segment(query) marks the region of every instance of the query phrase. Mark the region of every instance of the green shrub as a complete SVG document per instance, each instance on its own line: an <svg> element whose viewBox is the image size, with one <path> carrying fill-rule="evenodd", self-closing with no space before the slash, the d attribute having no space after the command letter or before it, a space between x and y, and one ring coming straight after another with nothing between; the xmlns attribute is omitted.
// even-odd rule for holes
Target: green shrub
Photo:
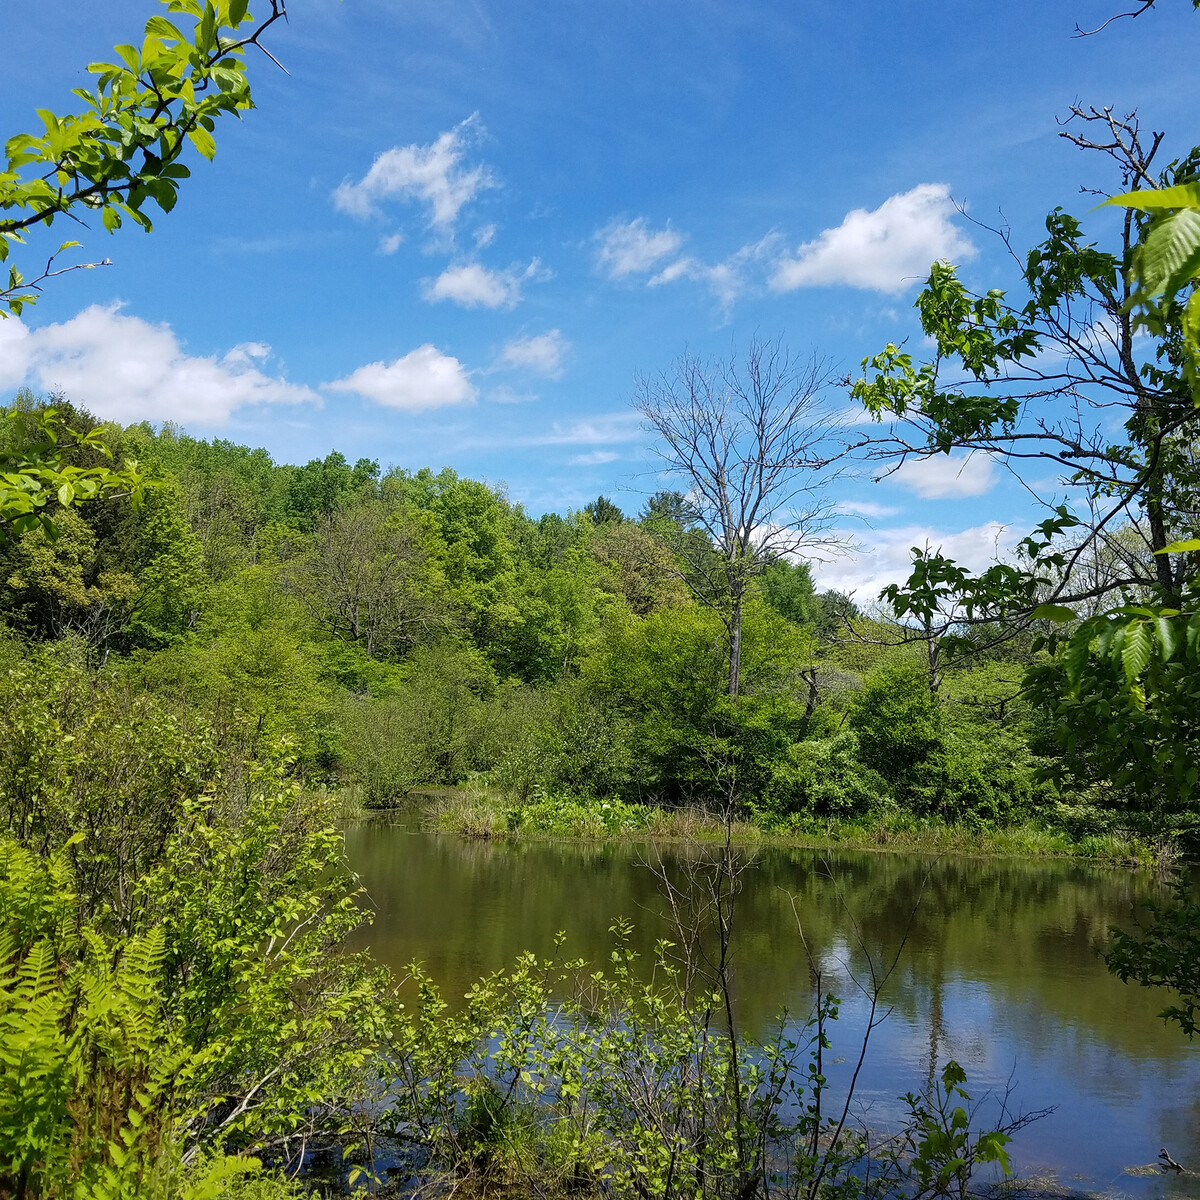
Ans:
<svg viewBox="0 0 1200 1200"><path fill-rule="evenodd" d="M940 748L942 740L942 714L939 704L930 694L927 677L914 665L899 662L875 673L853 702L847 721L858 737L860 760L886 780L903 800L912 779L931 755Z"/></svg>
<svg viewBox="0 0 1200 1200"><path fill-rule="evenodd" d="M786 761L754 807L755 814L771 823L796 823L810 817L853 819L871 814L890 803L889 789L883 777L859 760L857 736L847 729L830 738L805 740L790 746Z"/></svg>

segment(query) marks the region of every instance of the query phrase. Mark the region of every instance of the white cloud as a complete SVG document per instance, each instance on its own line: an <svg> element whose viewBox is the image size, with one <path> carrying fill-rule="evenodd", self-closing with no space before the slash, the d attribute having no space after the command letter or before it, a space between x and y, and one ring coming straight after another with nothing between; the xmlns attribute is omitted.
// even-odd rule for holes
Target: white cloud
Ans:
<svg viewBox="0 0 1200 1200"><path fill-rule="evenodd" d="M872 530L869 544L844 555L811 564L818 589L855 593L860 602L869 603L877 599L880 589L892 583L902 583L911 573L912 548L922 549L927 545L972 571L979 572L997 561L1010 558L1019 539L1017 532L995 521L957 532L945 533L921 526Z"/></svg>
<svg viewBox="0 0 1200 1200"><path fill-rule="evenodd" d="M446 355L430 344L424 344L390 363L376 362L359 367L347 377L322 385L333 391L356 393L379 404L409 412L416 412L472 402L476 399L477 391L463 366L456 358Z"/></svg>
<svg viewBox="0 0 1200 1200"><path fill-rule="evenodd" d="M15 317L0 323L0 388L29 384L43 391L58 391L101 417L127 423L145 419L168 420L203 426L224 425L235 410L254 404L319 402L313 390L265 373L261 368L270 356L270 348L261 342L245 342L219 357L186 355L172 329L121 313L119 304L89 306L68 321L31 330Z"/></svg>
<svg viewBox="0 0 1200 1200"><path fill-rule="evenodd" d="M576 455L569 459L569 465L576 466L593 466L606 464L617 460L620 456L614 451L596 451L588 453Z"/></svg>
<svg viewBox="0 0 1200 1200"><path fill-rule="evenodd" d="M549 432L531 437L524 445L603 445L630 442L642 436L640 419L636 413L619 413L603 414L566 423L554 422Z"/></svg>
<svg viewBox="0 0 1200 1200"><path fill-rule="evenodd" d="M364 177L356 183L344 182L333 193L335 208L352 216L363 219L378 213L380 202L394 198L414 201L427 206L429 226L446 232L451 229L461 209L481 191L497 185L486 166L464 167L463 160L466 150L483 135L484 131L476 113L442 135L428 146L411 145L394 147L379 154Z"/></svg>
<svg viewBox="0 0 1200 1200"><path fill-rule="evenodd" d="M614 221L596 233L592 239L600 244L596 255L597 265L613 279L650 271L663 259L675 254L683 242L682 235L668 227L660 230L649 230L643 216L627 222Z"/></svg>
<svg viewBox="0 0 1200 1200"><path fill-rule="evenodd" d="M473 235L474 241L477 249L481 249L485 248L493 242L496 235L497 229L495 224L490 223L482 226L476 229Z"/></svg>
<svg viewBox="0 0 1200 1200"><path fill-rule="evenodd" d="M536 393L528 392L519 392L508 386L503 384L490 389L486 395L486 399L492 402L502 404L522 404L536 402L539 398Z"/></svg>
<svg viewBox="0 0 1200 1200"><path fill-rule="evenodd" d="M926 276L933 261L940 259L960 261L975 256L975 247L951 221L955 211L947 185L927 183L891 197L875 210L856 209L847 214L840 226L823 231L815 240L799 245L795 256L779 259L770 283L775 291L788 291L807 286L842 285L899 294L913 282Z"/></svg>
<svg viewBox="0 0 1200 1200"><path fill-rule="evenodd" d="M395 253L403 242L403 235L399 233L395 233L382 237L379 243L379 251L382 255L389 256Z"/></svg>
<svg viewBox="0 0 1200 1200"><path fill-rule="evenodd" d="M845 515L860 516L866 518L884 518L896 515L900 510L896 507L868 501L861 501L847 500L837 503L837 511Z"/></svg>
<svg viewBox="0 0 1200 1200"><path fill-rule="evenodd" d="M513 268L503 271L492 271L477 263L467 263L448 267L435 279L423 281L423 298L430 303L448 300L466 308L484 307L494 309L504 308L511 309L520 301L522 285L527 281L547 278L548 274L536 257L524 271Z"/></svg>
<svg viewBox="0 0 1200 1200"><path fill-rule="evenodd" d="M997 483L994 460L988 454L977 452L962 454L937 454L922 458L910 458L887 478L904 486L923 499L936 499L970 497L984 495Z"/></svg>
<svg viewBox="0 0 1200 1200"><path fill-rule="evenodd" d="M503 346L497 361L497 366L531 371L549 378L560 378L564 371L564 362L571 348L570 343L558 329L553 329L544 334L510 340Z"/></svg>
<svg viewBox="0 0 1200 1200"><path fill-rule="evenodd" d="M761 263L773 253L779 242L778 234L771 232L756 242L748 243L720 262L710 265L690 256L685 256L666 266L648 280L648 286L655 287L685 279L702 282L711 290L726 314L751 284L748 276L754 267ZM755 286L761 288L761 271L757 271Z"/></svg>

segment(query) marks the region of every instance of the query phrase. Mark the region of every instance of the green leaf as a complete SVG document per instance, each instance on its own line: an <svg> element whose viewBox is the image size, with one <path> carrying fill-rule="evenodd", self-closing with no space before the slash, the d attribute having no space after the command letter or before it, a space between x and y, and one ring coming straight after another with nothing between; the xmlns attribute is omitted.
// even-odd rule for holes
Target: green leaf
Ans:
<svg viewBox="0 0 1200 1200"><path fill-rule="evenodd" d="M1155 619L1155 626L1162 649L1162 656L1164 661L1168 661L1173 657L1178 645L1178 631L1175 623L1165 616L1160 616Z"/></svg>
<svg viewBox="0 0 1200 1200"><path fill-rule="evenodd" d="M1090 636L1090 631L1084 629L1076 632L1067 646L1064 656L1064 662L1068 681L1073 686L1078 684L1089 656Z"/></svg>
<svg viewBox="0 0 1200 1200"><path fill-rule="evenodd" d="M1155 221L1139 251L1137 265L1142 287L1151 295L1176 292L1200 270L1200 209L1185 209Z"/></svg>
<svg viewBox="0 0 1200 1200"><path fill-rule="evenodd" d="M1138 623L1128 628L1121 652L1121 658L1127 682L1132 682L1144 671L1150 661L1152 649L1152 640L1149 628L1144 624Z"/></svg>
<svg viewBox="0 0 1200 1200"><path fill-rule="evenodd" d="M1160 550L1153 552L1157 555L1176 553L1190 552L1200 550L1200 538L1192 538L1171 543Z"/></svg>
<svg viewBox="0 0 1200 1200"><path fill-rule="evenodd" d="M230 0L228 8L228 22L230 26L235 28L245 19L248 6L248 0Z"/></svg>
<svg viewBox="0 0 1200 1200"><path fill-rule="evenodd" d="M215 140L210 132L202 127L198 126L192 130L187 135L200 154L211 161L215 154Z"/></svg>
<svg viewBox="0 0 1200 1200"><path fill-rule="evenodd" d="M1046 619L1057 622L1067 622L1076 619L1076 614L1071 608L1062 605L1044 604L1037 607L1031 615L1032 619Z"/></svg>
<svg viewBox="0 0 1200 1200"><path fill-rule="evenodd" d="M1111 205L1131 207L1147 211L1193 207L1200 207L1200 182L1193 182L1160 189L1151 189L1134 191L1110 198L1100 206Z"/></svg>
<svg viewBox="0 0 1200 1200"><path fill-rule="evenodd" d="M161 15L155 15L148 19L145 28L145 33L152 36L182 42L187 40L177 26Z"/></svg>
<svg viewBox="0 0 1200 1200"><path fill-rule="evenodd" d="M121 219L120 215L114 207L105 207L102 214L102 221L105 227L109 232L113 232L121 226Z"/></svg>

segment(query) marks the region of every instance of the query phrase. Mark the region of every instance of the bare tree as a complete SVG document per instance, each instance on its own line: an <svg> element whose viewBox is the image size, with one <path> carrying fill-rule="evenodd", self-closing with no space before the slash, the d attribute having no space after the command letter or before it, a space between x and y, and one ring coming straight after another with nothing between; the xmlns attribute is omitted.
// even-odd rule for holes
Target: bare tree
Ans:
<svg viewBox="0 0 1200 1200"><path fill-rule="evenodd" d="M750 583L772 559L816 547L833 547L839 540L830 532L834 508L824 490L842 450L824 392L830 380L827 364L816 358L799 361L779 340L763 341L755 338L740 361L735 351L724 361L709 361L685 354L668 371L640 380L633 404L658 442L657 449L669 470L683 477L690 511L707 537L679 543L694 591L720 613L727 632L730 698L738 696L744 604Z"/></svg>

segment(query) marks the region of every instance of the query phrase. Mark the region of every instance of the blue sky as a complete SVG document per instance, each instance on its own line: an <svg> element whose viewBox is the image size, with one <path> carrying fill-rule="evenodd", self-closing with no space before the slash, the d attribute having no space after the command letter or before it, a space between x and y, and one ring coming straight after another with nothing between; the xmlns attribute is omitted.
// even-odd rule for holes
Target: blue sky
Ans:
<svg viewBox="0 0 1200 1200"><path fill-rule="evenodd" d="M251 59L257 110L218 129L215 163L193 162L195 175L153 233L76 231L89 258L111 257L113 266L60 278L22 321L0 324L0 399L22 384L62 390L103 417L176 421L192 433L266 446L279 461L303 461L335 449L405 468L446 466L506 487L532 513L577 508L603 491L631 513L663 482L629 403L639 376L667 368L680 353L726 354L755 335L782 336L797 353L820 352L841 372L916 329L911 303L932 258L951 257L974 287L1012 286L1012 267L997 239L958 215L1011 223L1018 248L1037 240L1046 211L1062 203L1103 236L1111 222L1078 187L1112 185L1104 164L1062 141L1056 121L1073 101L1138 110L1178 153L1196 136L1199 19L1182 0L1083 40L1070 35L1117 12L1118 0L981 4L974 0L822 4L777 0L412 0L292 0L291 22L268 42L290 73ZM985 462L963 471L940 462L880 483L862 478L837 485L864 552L824 568L824 583L868 592L902 573L908 546L928 538L977 565L1027 528L1027 499ZM139 36L150 0L46 0L7 11L0 123L5 136L37 126L36 107L65 110L88 62Z"/></svg>

